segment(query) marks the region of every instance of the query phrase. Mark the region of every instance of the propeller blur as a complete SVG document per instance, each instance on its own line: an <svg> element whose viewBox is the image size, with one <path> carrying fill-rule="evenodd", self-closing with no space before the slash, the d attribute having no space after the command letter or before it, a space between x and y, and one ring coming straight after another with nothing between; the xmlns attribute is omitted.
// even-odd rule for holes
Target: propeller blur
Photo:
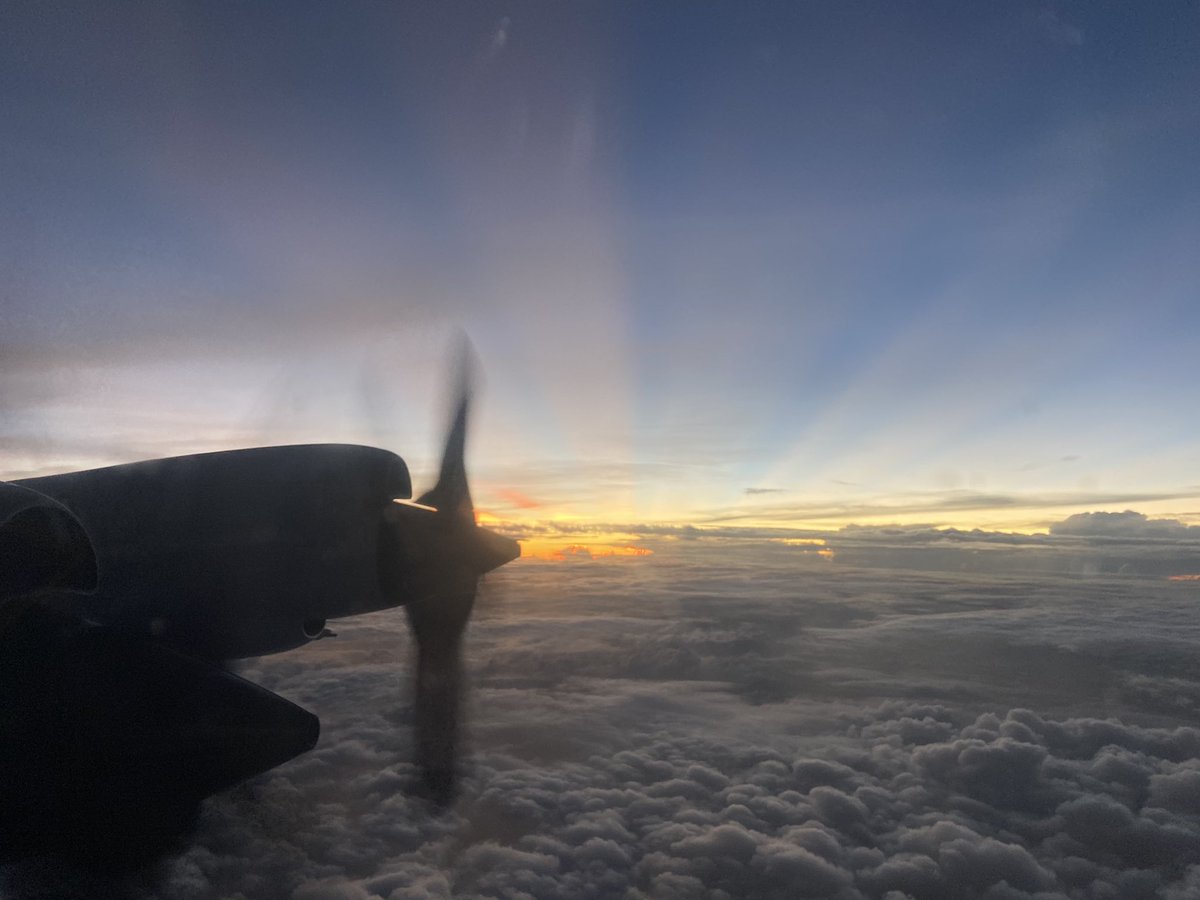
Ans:
<svg viewBox="0 0 1200 900"><path fill-rule="evenodd" d="M464 636L481 575L519 556L517 542L477 526L464 464L470 392L465 364L436 484L413 502L408 468L398 455L378 448L337 444L266 447L160 459L0 484L0 792L0 858L52 832L77 837L122 808L145 810L147 802L168 794L184 807L315 747L320 727L313 715L226 670L226 661L286 651L329 635L327 620L404 606L417 647L414 707L416 757L427 793L441 803L452 798L458 763Z"/></svg>

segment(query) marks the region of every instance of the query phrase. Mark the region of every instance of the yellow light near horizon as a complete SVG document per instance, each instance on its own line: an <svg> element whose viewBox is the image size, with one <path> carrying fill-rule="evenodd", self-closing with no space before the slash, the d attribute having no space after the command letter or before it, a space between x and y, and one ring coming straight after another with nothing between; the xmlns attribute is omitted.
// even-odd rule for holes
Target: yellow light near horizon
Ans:
<svg viewBox="0 0 1200 900"><path fill-rule="evenodd" d="M1191 509L1180 509L1184 502L1177 498L1141 501L1133 500L1102 503L1084 501L1047 505L1044 499L1034 498L1025 506L1017 497L1012 504L959 510L939 510L935 507L902 509L904 498L895 499L898 510L889 513L883 504L872 504L870 511L849 509L844 514L831 508L821 516L788 518L777 514L748 512L743 516L731 515L713 519L683 515L655 517L654 524L662 527L659 538L672 541L671 529L693 529L700 534L712 527L733 538L740 529L749 537L773 529L779 536L762 538L769 541L793 542L793 546L821 546L822 538L809 536L813 533L833 534L851 525L872 528L914 528L1036 535L1047 535L1054 525L1082 512L1121 512L1131 507L1153 519L1176 519L1187 525L1200 524L1200 514ZM638 525L621 526L621 521L648 521L623 517L612 509L588 516L573 513L557 513L543 507L536 516L514 512L479 511L479 524L499 528L519 540L524 527L540 541L550 542L560 549L570 543L600 547L637 546L642 539ZM832 551L820 554L831 559ZM796 537L786 536L792 530Z"/></svg>
<svg viewBox="0 0 1200 900"><path fill-rule="evenodd" d="M815 548L815 555L819 556L824 559L832 561L835 557L835 551L827 545L825 538L781 538L776 541L787 546L799 547L807 550L811 548Z"/></svg>
<svg viewBox="0 0 1200 900"><path fill-rule="evenodd" d="M573 540L555 539L531 539L518 541L521 548L521 558L563 562L574 559L600 559L641 558L653 555L653 550L626 542L608 543L600 541L579 542L577 538Z"/></svg>

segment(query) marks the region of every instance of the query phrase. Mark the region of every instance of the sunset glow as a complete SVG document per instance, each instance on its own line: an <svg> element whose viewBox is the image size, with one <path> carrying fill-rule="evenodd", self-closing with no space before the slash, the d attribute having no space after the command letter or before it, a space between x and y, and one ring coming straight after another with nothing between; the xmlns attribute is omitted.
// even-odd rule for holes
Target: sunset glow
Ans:
<svg viewBox="0 0 1200 900"><path fill-rule="evenodd" d="M833 560L836 554L832 548L828 546L826 540L822 538L783 538L778 541L786 546L798 547L812 552L821 557L829 560Z"/></svg>
<svg viewBox="0 0 1200 900"><path fill-rule="evenodd" d="M520 540L522 559L535 559L559 562L571 560L582 560L641 558L653 555L653 549L626 544L584 543L568 543L548 539Z"/></svg>

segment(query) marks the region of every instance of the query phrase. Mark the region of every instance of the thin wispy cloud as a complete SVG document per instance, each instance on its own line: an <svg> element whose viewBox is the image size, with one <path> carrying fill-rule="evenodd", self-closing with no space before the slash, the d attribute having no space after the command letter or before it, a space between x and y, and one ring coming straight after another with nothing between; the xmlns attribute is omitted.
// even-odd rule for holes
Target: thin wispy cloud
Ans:
<svg viewBox="0 0 1200 900"><path fill-rule="evenodd" d="M1136 493L1077 492L1046 494L1006 494L953 490L936 492L906 492L887 497L818 502L793 502L715 512L698 519L697 523L716 524L750 520L799 523L835 520L875 519L891 516L927 516L933 519L963 512L1012 509L1016 508L1029 510L1124 505L1171 500L1190 500L1200 495L1190 490Z"/></svg>

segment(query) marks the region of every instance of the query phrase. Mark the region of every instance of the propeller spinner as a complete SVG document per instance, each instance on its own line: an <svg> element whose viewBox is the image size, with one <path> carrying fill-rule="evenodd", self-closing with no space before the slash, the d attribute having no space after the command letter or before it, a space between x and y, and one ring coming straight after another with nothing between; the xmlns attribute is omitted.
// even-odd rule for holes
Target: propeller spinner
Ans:
<svg viewBox="0 0 1200 900"><path fill-rule="evenodd" d="M480 576L520 556L518 542L476 525L465 467L465 440L470 401L469 380L464 362L455 414L446 438L437 484L414 503L398 501L388 511L385 524L391 539L381 542L381 569L386 586L407 596L405 608L417 646L414 709L416 756L426 790L440 803L453 797L457 767L458 736L463 678L462 639L474 604Z"/></svg>

